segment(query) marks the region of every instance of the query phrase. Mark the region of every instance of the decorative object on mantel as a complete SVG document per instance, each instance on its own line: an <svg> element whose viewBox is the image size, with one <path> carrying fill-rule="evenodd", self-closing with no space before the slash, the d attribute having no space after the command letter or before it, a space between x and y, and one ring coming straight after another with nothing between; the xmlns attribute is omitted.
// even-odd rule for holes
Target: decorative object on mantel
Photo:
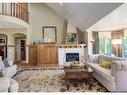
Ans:
<svg viewBox="0 0 127 95"><path fill-rule="evenodd" d="M77 34L75 33L67 33L67 39L66 37L67 43L68 44L77 44L78 43L77 38Z"/></svg>
<svg viewBox="0 0 127 95"><path fill-rule="evenodd" d="M42 38L38 38L34 40L33 43L35 45L40 45L44 43L44 39Z"/></svg>
<svg viewBox="0 0 127 95"><path fill-rule="evenodd" d="M58 45L59 48L85 48L86 46L86 44L65 44L61 45Z"/></svg>
<svg viewBox="0 0 127 95"><path fill-rule="evenodd" d="M57 31L56 26L43 26L43 35L44 43L56 43L57 41Z"/></svg>

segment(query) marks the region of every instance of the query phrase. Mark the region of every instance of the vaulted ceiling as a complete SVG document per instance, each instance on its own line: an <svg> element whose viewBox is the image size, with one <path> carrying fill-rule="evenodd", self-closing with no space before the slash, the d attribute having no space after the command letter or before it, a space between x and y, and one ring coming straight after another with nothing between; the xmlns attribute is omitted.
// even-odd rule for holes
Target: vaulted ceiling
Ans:
<svg viewBox="0 0 127 95"><path fill-rule="evenodd" d="M105 16L114 10L122 4L123 3L49 3L45 4L47 5L54 11L66 20L69 21L79 28L82 31L86 31L86 29L87 29L91 26L97 22Z"/></svg>

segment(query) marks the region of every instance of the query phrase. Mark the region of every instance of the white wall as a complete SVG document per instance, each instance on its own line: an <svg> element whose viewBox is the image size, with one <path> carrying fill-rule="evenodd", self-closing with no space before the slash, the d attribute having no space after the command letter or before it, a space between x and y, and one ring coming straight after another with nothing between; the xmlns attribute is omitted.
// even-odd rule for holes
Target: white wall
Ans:
<svg viewBox="0 0 127 95"><path fill-rule="evenodd" d="M123 4L119 7L113 11L108 15L103 18L88 29L86 30L89 31L110 31L116 29L124 28L127 27L127 3L125 4Z"/></svg>
<svg viewBox="0 0 127 95"><path fill-rule="evenodd" d="M57 41L58 43L62 43L63 37L64 32L66 32L64 28L65 23L64 19L59 16L46 5L45 4L41 4L37 3L38 4L29 4L29 17L30 21L29 21L31 29L32 35L31 33L32 37L32 41L33 40L39 37L42 37L42 27L45 26L56 26L57 28Z"/></svg>

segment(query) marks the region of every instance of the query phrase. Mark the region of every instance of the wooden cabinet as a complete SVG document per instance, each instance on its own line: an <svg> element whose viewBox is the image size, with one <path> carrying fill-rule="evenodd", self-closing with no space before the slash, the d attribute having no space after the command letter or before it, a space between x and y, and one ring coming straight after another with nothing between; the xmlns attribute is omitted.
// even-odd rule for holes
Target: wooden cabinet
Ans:
<svg viewBox="0 0 127 95"><path fill-rule="evenodd" d="M30 46L29 49L29 63L32 65L36 65L39 64L37 65L50 64L58 64L58 54L57 47L54 45L39 45L37 46Z"/></svg>
<svg viewBox="0 0 127 95"><path fill-rule="evenodd" d="M48 62L48 54L47 50L48 50L46 46L38 46L38 64L47 64Z"/></svg>
<svg viewBox="0 0 127 95"><path fill-rule="evenodd" d="M38 64L57 64L58 63L57 59L58 61L57 52L57 47L54 45L40 45L42 46L38 46Z"/></svg>
<svg viewBox="0 0 127 95"><path fill-rule="evenodd" d="M58 63L57 60L58 59L57 54L57 48L55 47L48 47L48 57L49 59L48 60L49 64L53 64Z"/></svg>
<svg viewBox="0 0 127 95"><path fill-rule="evenodd" d="M37 46L29 46L29 63L32 65L37 65Z"/></svg>

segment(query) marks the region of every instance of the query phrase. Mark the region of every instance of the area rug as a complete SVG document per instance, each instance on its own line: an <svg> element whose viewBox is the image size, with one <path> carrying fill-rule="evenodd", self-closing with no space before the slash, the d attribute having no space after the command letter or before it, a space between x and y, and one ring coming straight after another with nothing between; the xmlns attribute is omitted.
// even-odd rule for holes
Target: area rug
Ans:
<svg viewBox="0 0 127 95"><path fill-rule="evenodd" d="M65 77L64 70L60 68L37 68L31 69L33 68L29 69L31 68L27 69L23 69L19 70L14 78L19 84L19 92L105 92L107 91L99 82L94 79L92 90L89 89L89 85L84 82L75 82L70 84L69 90L67 90Z"/></svg>

